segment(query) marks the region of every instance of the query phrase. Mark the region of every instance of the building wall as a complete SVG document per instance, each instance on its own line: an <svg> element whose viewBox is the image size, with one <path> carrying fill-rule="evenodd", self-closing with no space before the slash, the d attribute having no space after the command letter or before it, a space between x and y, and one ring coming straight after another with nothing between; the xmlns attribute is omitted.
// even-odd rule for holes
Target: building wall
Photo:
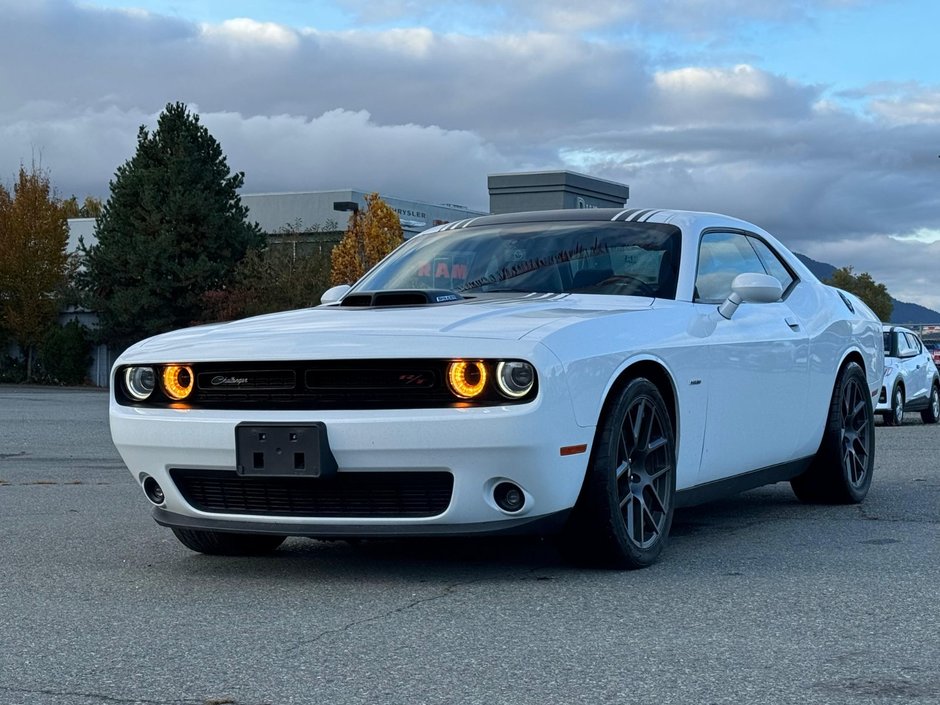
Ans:
<svg viewBox="0 0 940 705"><path fill-rule="evenodd" d="M623 207L629 198L629 186L568 171L527 172L488 175L488 188L490 196L490 209L492 213L499 214L535 210Z"/></svg>

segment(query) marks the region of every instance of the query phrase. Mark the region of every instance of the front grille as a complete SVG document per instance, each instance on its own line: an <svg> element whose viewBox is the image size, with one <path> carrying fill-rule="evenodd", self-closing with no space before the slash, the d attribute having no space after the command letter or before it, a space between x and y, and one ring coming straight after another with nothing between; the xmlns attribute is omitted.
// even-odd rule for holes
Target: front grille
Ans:
<svg viewBox="0 0 940 705"><path fill-rule="evenodd" d="M455 400L443 381L446 362L438 360L364 360L360 361L312 361L281 363L280 369L271 369L270 363L203 363L196 365L197 381L195 392L189 402L195 406L206 408L296 408L300 409L423 408L453 405Z"/></svg>
<svg viewBox="0 0 940 705"><path fill-rule="evenodd" d="M435 516L444 512L450 503L453 487L453 476L447 472L393 472L341 473L326 479L279 477L243 477L232 471L217 471L186 469L171 469L171 478L187 502L196 509L204 512L277 516L367 518L418 518Z"/></svg>

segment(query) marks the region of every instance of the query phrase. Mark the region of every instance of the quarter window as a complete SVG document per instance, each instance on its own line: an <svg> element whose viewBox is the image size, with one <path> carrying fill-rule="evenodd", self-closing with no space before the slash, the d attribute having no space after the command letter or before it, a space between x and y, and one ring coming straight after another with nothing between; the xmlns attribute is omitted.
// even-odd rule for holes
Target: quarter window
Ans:
<svg viewBox="0 0 940 705"><path fill-rule="evenodd" d="M907 352L914 354L919 354L921 351L921 345L919 340L916 335L909 333L905 333L904 335L907 340Z"/></svg>
<svg viewBox="0 0 940 705"><path fill-rule="evenodd" d="M916 353L916 346L910 335L906 333L900 332L898 337L899 347L899 356L908 356Z"/></svg>

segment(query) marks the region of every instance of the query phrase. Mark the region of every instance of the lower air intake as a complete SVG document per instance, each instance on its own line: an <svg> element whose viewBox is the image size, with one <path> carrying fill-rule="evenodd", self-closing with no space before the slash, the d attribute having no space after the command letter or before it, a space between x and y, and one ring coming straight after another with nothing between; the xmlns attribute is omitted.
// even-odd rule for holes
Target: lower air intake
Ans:
<svg viewBox="0 0 940 705"><path fill-rule="evenodd" d="M449 506L453 489L453 476L446 472L420 472L340 473L329 479L282 477L243 477L232 471L216 471L185 469L171 469L171 477L186 501L197 510L214 513L245 514L265 516L371 518L419 518L440 515Z"/></svg>

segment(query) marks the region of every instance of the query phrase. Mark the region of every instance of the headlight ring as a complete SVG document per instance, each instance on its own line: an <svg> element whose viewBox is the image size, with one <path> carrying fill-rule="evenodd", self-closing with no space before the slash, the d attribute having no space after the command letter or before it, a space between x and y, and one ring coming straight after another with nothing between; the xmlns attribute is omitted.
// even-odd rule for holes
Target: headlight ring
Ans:
<svg viewBox="0 0 940 705"><path fill-rule="evenodd" d="M480 396L485 391L487 380L487 370L485 364L481 361L470 361L459 360L449 363L447 370L447 378L450 389L456 396L462 399L472 399Z"/></svg>
<svg viewBox="0 0 940 705"><path fill-rule="evenodd" d="M535 371L531 364L521 361L504 361L497 364L496 379L498 388L501 394L511 399L518 399L523 397L531 391L535 382Z"/></svg>
<svg viewBox="0 0 940 705"><path fill-rule="evenodd" d="M149 366L131 366L126 369L124 375L124 387L129 396L136 401L143 401L149 398L153 392L156 384L156 376L153 368Z"/></svg>
<svg viewBox="0 0 940 705"><path fill-rule="evenodd" d="M191 367L187 365L167 365L163 370L162 376L163 388L168 397L175 401L181 401L187 398L191 393L193 389L194 377L193 372Z"/></svg>

